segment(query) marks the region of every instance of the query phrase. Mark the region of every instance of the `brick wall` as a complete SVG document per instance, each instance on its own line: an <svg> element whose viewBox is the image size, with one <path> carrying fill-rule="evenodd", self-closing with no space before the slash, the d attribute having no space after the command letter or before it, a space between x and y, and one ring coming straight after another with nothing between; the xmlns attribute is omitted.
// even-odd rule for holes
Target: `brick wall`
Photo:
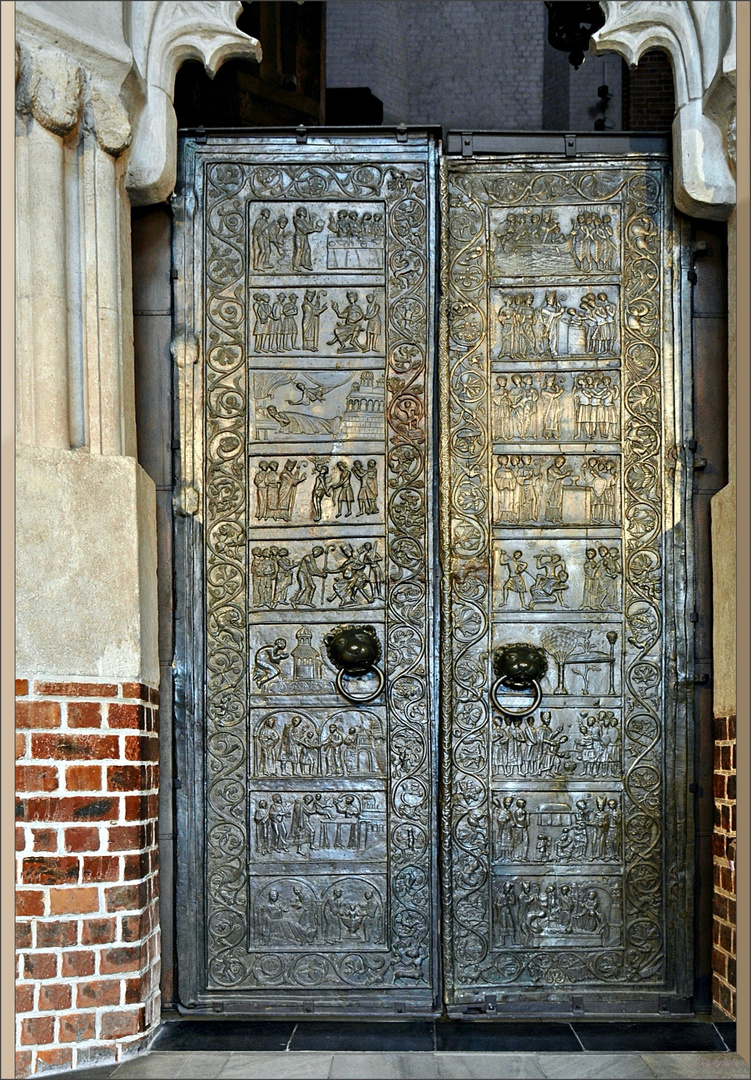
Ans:
<svg viewBox="0 0 751 1080"><path fill-rule="evenodd" d="M644 130L664 130L671 128L675 112L675 101L672 70L669 58L665 52L659 49L646 52L635 69L629 73L628 102L628 129L633 131Z"/></svg>
<svg viewBox="0 0 751 1080"><path fill-rule="evenodd" d="M735 1019L736 1013L736 884L735 861L736 817L736 758L735 717L715 718L714 776L713 872L714 876L712 977L713 1004L718 1011Z"/></svg>
<svg viewBox="0 0 751 1080"><path fill-rule="evenodd" d="M158 758L157 691L138 683L16 681L17 1076L115 1061L143 1046L159 1016L159 960L157 818Z"/></svg>

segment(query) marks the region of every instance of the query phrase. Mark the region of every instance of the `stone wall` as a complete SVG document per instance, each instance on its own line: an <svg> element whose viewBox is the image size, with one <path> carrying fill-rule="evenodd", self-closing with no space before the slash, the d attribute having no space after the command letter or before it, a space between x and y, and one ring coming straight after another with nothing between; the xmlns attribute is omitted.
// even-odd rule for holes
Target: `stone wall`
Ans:
<svg viewBox="0 0 751 1080"><path fill-rule="evenodd" d="M156 689L141 684L18 679L16 683L17 889L17 1076L24 1076L58 1067L78 1068L120 1059L136 1050L159 1017L159 958L157 816L158 766L158 713Z"/></svg>

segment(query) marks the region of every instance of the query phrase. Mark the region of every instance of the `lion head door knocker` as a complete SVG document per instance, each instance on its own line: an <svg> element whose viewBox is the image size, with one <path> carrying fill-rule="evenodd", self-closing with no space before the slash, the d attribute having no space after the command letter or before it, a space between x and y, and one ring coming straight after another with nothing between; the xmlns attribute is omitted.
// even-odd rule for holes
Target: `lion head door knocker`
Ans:
<svg viewBox="0 0 751 1080"><path fill-rule="evenodd" d="M508 717L523 717L538 709L542 696L540 681L544 676L548 666L544 651L537 647L524 643L504 645L493 652L493 668L495 679L490 692L492 703L501 714ZM504 696L517 700L526 692L531 695L529 701L523 703L521 708L503 700Z"/></svg>
<svg viewBox="0 0 751 1080"><path fill-rule="evenodd" d="M338 669L335 684L339 693L348 700L355 703L371 702L381 694L385 681L384 672L377 666L382 654L380 641L373 625L350 624L335 627L323 638L329 660Z"/></svg>

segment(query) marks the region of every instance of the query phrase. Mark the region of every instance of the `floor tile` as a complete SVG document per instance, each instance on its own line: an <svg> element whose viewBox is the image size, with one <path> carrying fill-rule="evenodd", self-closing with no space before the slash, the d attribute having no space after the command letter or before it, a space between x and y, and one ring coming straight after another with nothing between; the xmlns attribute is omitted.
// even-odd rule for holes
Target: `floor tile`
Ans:
<svg viewBox="0 0 751 1080"><path fill-rule="evenodd" d="M589 1052L569 1055L540 1054L538 1059L544 1075L549 1080L639 1080L643 1078L649 1080L656 1076L641 1054L631 1053L605 1054Z"/></svg>
<svg viewBox="0 0 751 1080"><path fill-rule="evenodd" d="M117 1066L113 1063L108 1065L87 1067L79 1069L66 1071L65 1073L53 1074L54 1075L73 1077L77 1080L109 1080Z"/></svg>
<svg viewBox="0 0 751 1080"><path fill-rule="evenodd" d="M152 1051L276 1051L285 1050L295 1026L293 1021L235 1020L205 1020L197 1018L184 1021L170 1021L163 1023L151 1047Z"/></svg>
<svg viewBox="0 0 751 1080"><path fill-rule="evenodd" d="M715 1022L714 1026L720 1034L723 1041L729 1050L736 1051L736 1023L729 1021L727 1022Z"/></svg>
<svg viewBox="0 0 751 1080"><path fill-rule="evenodd" d="M585 1050L613 1053L622 1052L651 1052L722 1051L725 1047L713 1025L709 1023L690 1021L645 1021L640 1023L608 1021L574 1022L573 1027Z"/></svg>
<svg viewBox="0 0 751 1080"><path fill-rule="evenodd" d="M183 1062L175 1076L180 1080L212 1080L218 1076L223 1068L229 1061L231 1053L220 1051L195 1051L178 1055Z"/></svg>
<svg viewBox="0 0 751 1080"><path fill-rule="evenodd" d="M436 1022L436 1049L440 1051L511 1052L543 1053L547 1052L574 1053L582 1049L570 1026L566 1023L543 1021L539 1022L487 1021L466 1022L462 1021Z"/></svg>
<svg viewBox="0 0 751 1080"><path fill-rule="evenodd" d="M289 1047L291 1051L316 1050L328 1051L375 1052L383 1053L413 1051L432 1052L434 1048L433 1021L401 1021L390 1023L377 1023L342 1021L303 1021L298 1024Z"/></svg>
<svg viewBox="0 0 751 1080"><path fill-rule="evenodd" d="M330 1077L348 1080L436 1080L440 1075L434 1053L396 1053L392 1052L376 1053L346 1053L338 1052L333 1055Z"/></svg>
<svg viewBox="0 0 751 1080"><path fill-rule="evenodd" d="M112 1080L164 1080L170 1080L178 1075L179 1070L185 1061L185 1055L180 1053L165 1052L150 1052L130 1059L117 1066L112 1075Z"/></svg>
<svg viewBox="0 0 751 1080"><path fill-rule="evenodd" d="M544 1080L545 1074L542 1070L537 1054L491 1053L465 1053L437 1053L435 1057L438 1065L438 1075L442 1080L450 1078L471 1078L471 1080L537 1080Z"/></svg>
<svg viewBox="0 0 751 1080"><path fill-rule="evenodd" d="M332 1060L332 1054L320 1053L291 1052L287 1053L238 1052L231 1054L229 1060L219 1073L220 1080L245 1080L245 1078L259 1078L259 1080L287 1080L287 1078L300 1078L300 1080L318 1080L329 1076Z"/></svg>
<svg viewBox="0 0 751 1080"><path fill-rule="evenodd" d="M751 1075L751 1070L746 1062L736 1054L731 1052L717 1053L692 1053L646 1053L642 1055L652 1069L655 1077L671 1080L676 1077L685 1080L747 1080Z"/></svg>

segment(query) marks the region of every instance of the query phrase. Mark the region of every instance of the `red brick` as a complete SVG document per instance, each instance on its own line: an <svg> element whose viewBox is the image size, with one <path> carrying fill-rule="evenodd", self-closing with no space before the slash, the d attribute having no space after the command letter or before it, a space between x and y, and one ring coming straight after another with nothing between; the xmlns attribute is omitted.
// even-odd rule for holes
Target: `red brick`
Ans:
<svg viewBox="0 0 751 1080"><path fill-rule="evenodd" d="M15 1077L26 1077L30 1075L31 1069L32 1055L31 1051L21 1051L17 1050L15 1054Z"/></svg>
<svg viewBox="0 0 751 1080"><path fill-rule="evenodd" d="M135 699L141 701L149 701L149 687L144 684L130 682L121 684L121 691L120 696L124 698Z"/></svg>
<svg viewBox="0 0 751 1080"><path fill-rule="evenodd" d="M726 965L727 955L717 948L713 946L712 953L712 968L713 972L717 973L721 978L725 978L726 974Z"/></svg>
<svg viewBox="0 0 751 1080"><path fill-rule="evenodd" d="M713 792L715 800L724 800L726 797L726 776L719 774L715 774L713 778Z"/></svg>
<svg viewBox="0 0 751 1080"><path fill-rule="evenodd" d="M78 925L76 920L53 920L51 921L38 921L36 925L36 934L37 948L69 947L77 944L78 932Z"/></svg>
<svg viewBox="0 0 751 1080"><path fill-rule="evenodd" d="M16 1013L23 1013L33 1011L34 997L34 984L17 984L15 990L15 1009Z"/></svg>
<svg viewBox="0 0 751 1080"><path fill-rule="evenodd" d="M20 1041L22 1045L39 1044L47 1044L53 1042L54 1028L54 1017L32 1017L22 1020Z"/></svg>
<svg viewBox="0 0 751 1080"><path fill-rule="evenodd" d="M46 1050L40 1050L37 1055L37 1071L38 1073L70 1067L72 1064L72 1049L57 1047L57 1048Z"/></svg>
<svg viewBox="0 0 751 1080"><path fill-rule="evenodd" d="M101 704L97 702L69 702L67 710L67 724L69 728L100 728L102 721L102 711Z"/></svg>
<svg viewBox="0 0 751 1080"><path fill-rule="evenodd" d="M143 852L139 853L129 854L124 857L124 861L123 876L124 880L132 880L144 877L150 872L150 862L149 853Z"/></svg>
<svg viewBox="0 0 751 1080"><path fill-rule="evenodd" d="M714 748L720 751L720 759L719 766L723 772L731 772L731 757L732 759L731 748L728 744Z"/></svg>
<svg viewBox="0 0 751 1080"><path fill-rule="evenodd" d="M134 942L139 940L145 936L148 931L148 920L145 913L141 915L123 916L121 922L121 937L124 942Z"/></svg>
<svg viewBox="0 0 751 1080"><path fill-rule="evenodd" d="M99 849L101 838L99 829L95 827L82 827L78 828L67 828L64 833L65 847L67 851L81 852L86 851L95 851Z"/></svg>
<svg viewBox="0 0 751 1080"><path fill-rule="evenodd" d="M115 974L123 972L136 970L142 966L142 953L140 947L116 947L102 950L100 958L100 974Z"/></svg>
<svg viewBox="0 0 751 1080"><path fill-rule="evenodd" d="M62 955L61 977L89 976L93 974L95 965L94 954L92 950L65 951Z"/></svg>
<svg viewBox="0 0 751 1080"><path fill-rule="evenodd" d="M82 882L100 882L117 880L119 875L119 858L111 856L88 856L83 859Z"/></svg>
<svg viewBox="0 0 751 1080"><path fill-rule="evenodd" d="M119 759L119 738L113 735L83 735L61 732L56 734L40 735L32 735L32 756L38 760L59 759L83 761L102 759Z"/></svg>
<svg viewBox="0 0 751 1080"><path fill-rule="evenodd" d="M713 727L714 739L717 742L722 742L727 740L728 724L726 717L714 717Z"/></svg>
<svg viewBox="0 0 751 1080"><path fill-rule="evenodd" d="M72 797L49 798L34 797L20 801L21 814L18 819L26 821L42 821L81 822L119 819L120 808L118 799L105 796L71 796Z"/></svg>
<svg viewBox="0 0 751 1080"><path fill-rule="evenodd" d="M725 858L725 847L726 839L720 832L714 832L712 836L712 852L714 857L719 858Z"/></svg>
<svg viewBox="0 0 751 1080"><path fill-rule="evenodd" d="M107 790L112 791L143 791L146 785L146 772L144 768L136 765L129 765L125 766L111 766L107 768Z"/></svg>
<svg viewBox="0 0 751 1080"><path fill-rule="evenodd" d="M16 759L24 758L26 751L26 735L22 733L16 733L15 740L15 753Z"/></svg>
<svg viewBox="0 0 751 1080"><path fill-rule="evenodd" d="M101 1037L105 1039L110 1038L122 1038L137 1034L142 1028L142 1022L138 1011L128 1012L107 1012L101 1015Z"/></svg>
<svg viewBox="0 0 751 1080"><path fill-rule="evenodd" d="M28 884L54 885L73 884L78 883L79 869L79 859L71 856L65 857L55 856L46 858L42 857L27 857L23 863L23 883Z"/></svg>
<svg viewBox="0 0 751 1080"><path fill-rule="evenodd" d="M731 775L727 777L726 784L727 797L731 802L736 800L736 775Z"/></svg>
<svg viewBox="0 0 751 1080"><path fill-rule="evenodd" d="M71 765L66 768L65 778L67 791L102 791L102 767L91 765Z"/></svg>
<svg viewBox="0 0 751 1080"><path fill-rule="evenodd" d="M38 1011L57 1010L63 1010L71 1008L72 994L71 986L69 984L57 983L55 984L41 984L39 991L39 998Z"/></svg>
<svg viewBox="0 0 751 1080"><path fill-rule="evenodd" d="M45 896L44 892L40 890L22 889L17 889L15 894L16 904L16 915L21 916L39 916L44 915L44 902Z"/></svg>
<svg viewBox="0 0 751 1080"><path fill-rule="evenodd" d="M58 834L56 830L50 829L38 828L32 830L33 838L33 847L35 851L39 851L56 852L58 848Z"/></svg>
<svg viewBox="0 0 751 1080"><path fill-rule="evenodd" d="M729 957L727 963L727 980L730 986L735 988L737 985L737 963L735 957Z"/></svg>
<svg viewBox="0 0 751 1080"><path fill-rule="evenodd" d="M114 918L104 919L89 919L82 922L81 935L81 944L99 944L112 943L116 940L117 924Z"/></svg>
<svg viewBox="0 0 751 1080"><path fill-rule="evenodd" d="M58 768L54 766L24 765L16 765L15 776L16 792L37 792L44 791L49 792L57 790L59 785Z"/></svg>
<svg viewBox="0 0 751 1080"><path fill-rule="evenodd" d="M732 716L728 717L727 728L728 736L728 740L732 742L736 740L736 716Z"/></svg>
<svg viewBox="0 0 751 1080"><path fill-rule="evenodd" d="M34 681L34 692L41 695L47 695L55 697L83 697L92 698L113 697L117 696L118 689L117 685L104 683L52 682Z"/></svg>
<svg viewBox="0 0 751 1080"><path fill-rule="evenodd" d="M39 980L56 978L58 973L58 959L55 953L29 953L23 955L23 977L28 979Z"/></svg>
<svg viewBox="0 0 751 1080"><path fill-rule="evenodd" d="M127 821L145 821L157 817L158 809L158 796L156 794L145 796L125 796L124 802L125 806L124 819Z"/></svg>
<svg viewBox="0 0 751 1080"><path fill-rule="evenodd" d="M109 831L108 846L111 851L117 851L138 850L146 846L146 831L144 826L131 826L110 827Z"/></svg>
<svg viewBox="0 0 751 1080"><path fill-rule="evenodd" d="M16 703L15 713L16 717L16 727L21 728L42 728L46 729L59 728L61 723L61 711L59 703L46 701L25 701Z"/></svg>
<svg viewBox="0 0 751 1080"><path fill-rule="evenodd" d="M149 695L149 699L152 705L158 705L159 701L159 690L156 688L150 688Z"/></svg>
<svg viewBox="0 0 751 1080"><path fill-rule="evenodd" d="M142 736L125 736L125 758L130 761L157 761L159 758L159 744L157 736L147 735Z"/></svg>
<svg viewBox="0 0 751 1080"><path fill-rule="evenodd" d="M720 866L720 886L723 891L731 895L735 895L735 873L728 867Z"/></svg>
<svg viewBox="0 0 751 1080"><path fill-rule="evenodd" d="M88 981L77 984L76 999L76 1007L80 1009L93 1008L103 1006L120 1005L122 980L116 979L102 980Z"/></svg>
<svg viewBox="0 0 751 1080"><path fill-rule="evenodd" d="M131 728L142 729L144 720L143 711L141 705L128 704L110 703L107 712L107 720L109 728Z"/></svg>
<svg viewBox="0 0 751 1080"><path fill-rule="evenodd" d="M25 922L17 921L15 924L15 946L17 950L32 948L32 931L30 922Z"/></svg>
<svg viewBox="0 0 751 1080"><path fill-rule="evenodd" d="M21 679L17 678L15 681L15 695L18 697L27 695L29 686L27 679Z"/></svg>
<svg viewBox="0 0 751 1080"><path fill-rule="evenodd" d="M99 907L98 890L94 887L88 888L67 888L55 889L50 892L50 914L83 914L97 911Z"/></svg>
<svg viewBox="0 0 751 1080"><path fill-rule="evenodd" d="M21 827L15 827L15 851L20 852L25 850L27 838L25 829Z"/></svg>
<svg viewBox="0 0 751 1080"><path fill-rule="evenodd" d="M95 1013L78 1013L59 1018L58 1041L63 1042L82 1042L88 1040L93 1040L96 1036Z"/></svg>
<svg viewBox="0 0 751 1080"><path fill-rule="evenodd" d="M106 890L106 906L108 911L133 910L144 908L146 900L146 890L143 883L137 885L117 886Z"/></svg>

